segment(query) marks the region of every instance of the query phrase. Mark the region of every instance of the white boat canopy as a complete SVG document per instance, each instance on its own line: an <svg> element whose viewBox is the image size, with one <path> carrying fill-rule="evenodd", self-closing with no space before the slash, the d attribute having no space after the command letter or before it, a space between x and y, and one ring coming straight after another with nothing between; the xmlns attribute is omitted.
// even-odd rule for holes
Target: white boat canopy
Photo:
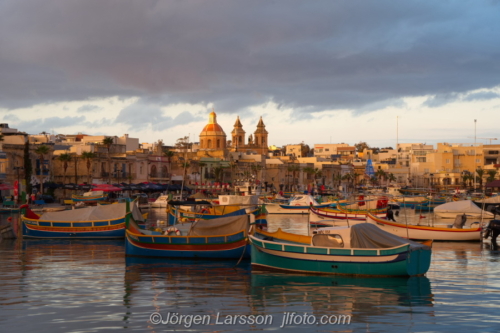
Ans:
<svg viewBox="0 0 500 333"><path fill-rule="evenodd" d="M451 214L461 214L472 215L477 216L482 214L485 217L489 217L493 218L493 214L489 212L483 210L470 200L463 200L459 201L456 201L443 204L435 207L434 211L436 215Z"/></svg>

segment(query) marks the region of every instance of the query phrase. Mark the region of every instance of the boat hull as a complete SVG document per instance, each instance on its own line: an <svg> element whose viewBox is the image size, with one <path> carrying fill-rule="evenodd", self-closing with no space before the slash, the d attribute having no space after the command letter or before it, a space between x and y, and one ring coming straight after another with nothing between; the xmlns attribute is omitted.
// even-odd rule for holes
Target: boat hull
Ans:
<svg viewBox="0 0 500 333"><path fill-rule="evenodd" d="M367 213L358 213L344 212L340 210L330 209L317 209L315 208L310 211L309 221L312 223L322 221L327 219L336 221L355 222L365 222L366 220ZM387 214L387 210L383 210L381 213L377 213L376 216L381 218L385 218Z"/></svg>
<svg viewBox="0 0 500 333"><path fill-rule="evenodd" d="M23 237L28 238L54 238L61 239L65 238L72 239L105 239L124 238L125 234L125 218L109 221L79 222L59 222L41 221L22 218L22 222Z"/></svg>
<svg viewBox="0 0 500 333"><path fill-rule="evenodd" d="M72 201L75 202L92 202L103 201L108 197L104 195L94 196L81 196L73 195L72 197Z"/></svg>
<svg viewBox="0 0 500 333"><path fill-rule="evenodd" d="M310 206L295 206L279 204L267 204L266 207L268 213L271 214L308 214ZM330 204L325 204L321 205L313 206L316 208L326 208L330 207Z"/></svg>
<svg viewBox="0 0 500 333"><path fill-rule="evenodd" d="M375 224L380 228L385 231L403 238L419 240L457 241L480 241L481 228L460 229L454 228L444 228L425 226L408 225L384 220L369 215L367 218L367 222Z"/></svg>
<svg viewBox="0 0 500 333"><path fill-rule="evenodd" d="M168 258L194 258L217 259L230 259L249 258L250 254L249 247L244 232L242 231L236 234L225 236L207 236L201 237L179 236L141 235L136 234L126 231L126 255L133 256L161 257Z"/></svg>
<svg viewBox="0 0 500 333"><path fill-rule="evenodd" d="M409 252L409 245L404 245L395 249L351 249L311 247L299 245L291 245L262 241L251 236L252 249L251 254L252 267L258 269L284 271L300 273L366 276L416 276L425 274L430 267L431 250L421 249Z"/></svg>

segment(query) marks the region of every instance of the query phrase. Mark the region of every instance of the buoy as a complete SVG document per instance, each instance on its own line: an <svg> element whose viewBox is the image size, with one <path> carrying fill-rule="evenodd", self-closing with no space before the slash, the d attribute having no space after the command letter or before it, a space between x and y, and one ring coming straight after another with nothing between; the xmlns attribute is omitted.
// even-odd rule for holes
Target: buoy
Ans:
<svg viewBox="0 0 500 333"><path fill-rule="evenodd" d="M180 236L181 234L181 233L178 229L174 227L171 227L167 229L164 233L164 235L169 235L171 233L175 233L176 236Z"/></svg>
<svg viewBox="0 0 500 333"><path fill-rule="evenodd" d="M12 221L12 217L8 217L7 220L8 221Z"/></svg>

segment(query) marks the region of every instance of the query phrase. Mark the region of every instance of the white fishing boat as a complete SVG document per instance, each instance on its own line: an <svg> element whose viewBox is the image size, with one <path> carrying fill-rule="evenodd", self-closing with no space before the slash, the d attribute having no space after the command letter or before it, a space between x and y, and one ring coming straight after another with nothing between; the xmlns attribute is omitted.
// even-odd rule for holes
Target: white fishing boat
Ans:
<svg viewBox="0 0 500 333"><path fill-rule="evenodd" d="M437 217L446 218L454 218L458 215L462 215L464 214L470 217L477 218L490 219L494 218L494 214L488 211L483 210L479 207L471 200L462 200L460 201L455 201L446 203L438 206L434 208L434 213Z"/></svg>
<svg viewBox="0 0 500 333"><path fill-rule="evenodd" d="M395 222L382 219L369 213L366 220L369 223L377 225L380 229L403 238L419 240L459 241L479 241L480 239L481 230L479 222L475 222L468 225L465 225L466 220L459 216L452 225L427 226L419 225L413 225Z"/></svg>
<svg viewBox="0 0 500 333"><path fill-rule="evenodd" d="M311 195L305 194L296 195L291 198L288 203L284 204L276 203L271 203L266 205L266 208L269 214L308 214L311 205L316 208L325 208L330 206L330 204L319 204Z"/></svg>
<svg viewBox="0 0 500 333"><path fill-rule="evenodd" d="M166 208L168 205L169 198L168 195L160 195L155 201L150 204L150 207L155 208Z"/></svg>

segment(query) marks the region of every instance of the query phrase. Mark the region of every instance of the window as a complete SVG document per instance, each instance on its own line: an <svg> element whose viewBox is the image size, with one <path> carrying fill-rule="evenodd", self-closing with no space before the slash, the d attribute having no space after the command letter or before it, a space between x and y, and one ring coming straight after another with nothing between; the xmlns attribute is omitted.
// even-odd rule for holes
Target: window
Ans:
<svg viewBox="0 0 500 333"><path fill-rule="evenodd" d="M217 139L216 144L218 145L215 147L220 148L220 139Z"/></svg>
<svg viewBox="0 0 500 333"><path fill-rule="evenodd" d="M207 148L212 148L212 142L209 138L207 141Z"/></svg>
<svg viewBox="0 0 500 333"><path fill-rule="evenodd" d="M329 148L325 148L325 152L329 152Z"/></svg>
<svg viewBox="0 0 500 333"><path fill-rule="evenodd" d="M416 157L416 162L426 162L426 157Z"/></svg>
<svg viewBox="0 0 500 333"><path fill-rule="evenodd" d="M480 163L482 161L480 159L476 159L476 163Z"/></svg>
<svg viewBox="0 0 500 333"><path fill-rule="evenodd" d="M448 164L450 164L450 159L446 159L445 163Z"/></svg>

